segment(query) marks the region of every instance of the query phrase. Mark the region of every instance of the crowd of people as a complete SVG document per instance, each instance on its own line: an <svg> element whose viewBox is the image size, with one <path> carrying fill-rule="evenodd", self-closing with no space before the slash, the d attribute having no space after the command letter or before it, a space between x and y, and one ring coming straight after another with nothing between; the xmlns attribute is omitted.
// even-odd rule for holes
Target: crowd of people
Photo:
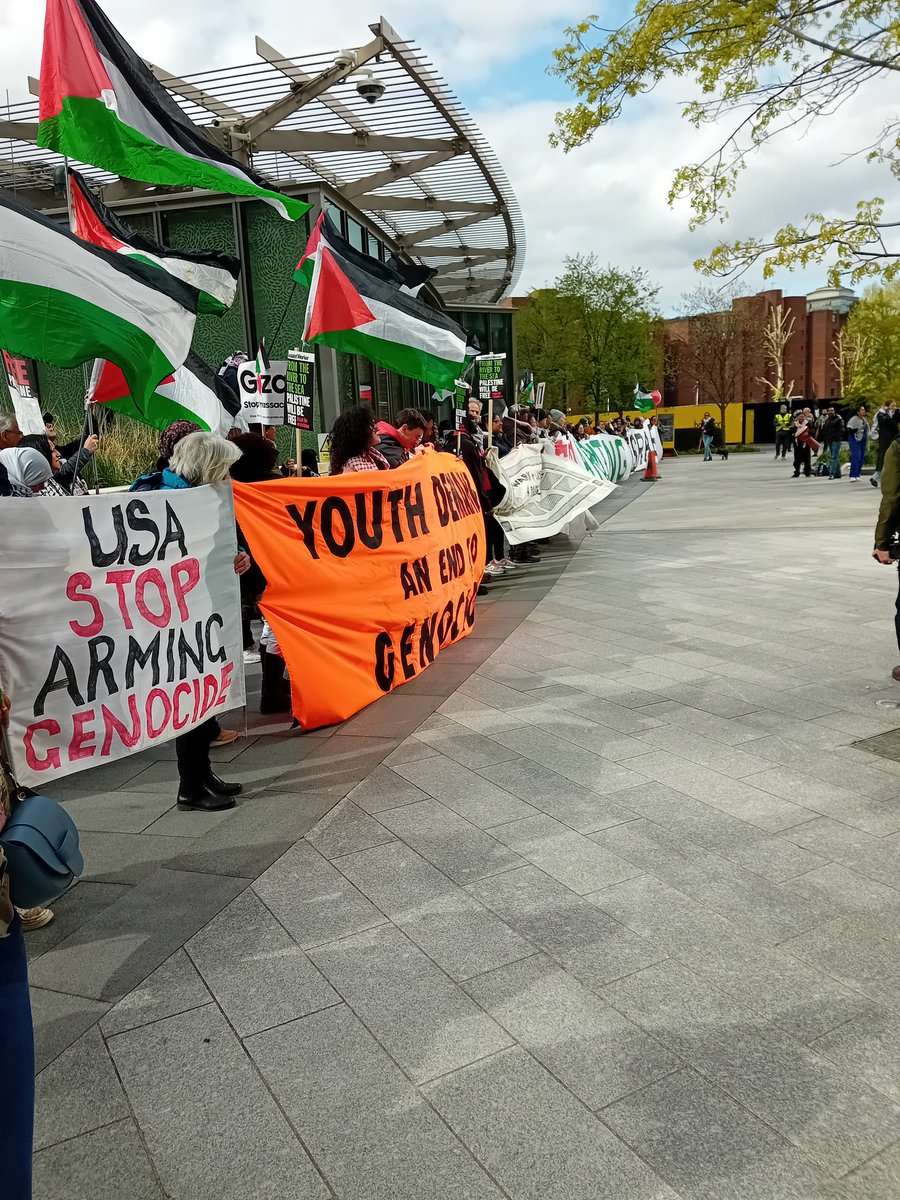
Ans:
<svg viewBox="0 0 900 1200"><path fill-rule="evenodd" d="M792 451L793 477L827 476L831 480L842 479L843 451L846 442L849 453L849 478L852 483L861 479L868 448L874 443L877 448L875 471L870 480L872 486L879 487L885 455L900 434L900 414L894 401L887 401L869 418L867 406L861 403L846 422L833 404L827 405L816 414L810 406L790 412L787 404L782 404L775 416L775 459L787 461L788 451Z"/></svg>

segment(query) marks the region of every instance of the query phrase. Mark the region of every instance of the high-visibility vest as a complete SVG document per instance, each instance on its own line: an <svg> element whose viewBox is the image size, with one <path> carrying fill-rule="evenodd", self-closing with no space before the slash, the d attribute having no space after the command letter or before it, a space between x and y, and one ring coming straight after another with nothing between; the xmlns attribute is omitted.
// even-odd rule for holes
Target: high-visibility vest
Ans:
<svg viewBox="0 0 900 1200"><path fill-rule="evenodd" d="M790 413L776 413L774 418L775 424L775 429L776 433L784 433L789 431L792 418Z"/></svg>

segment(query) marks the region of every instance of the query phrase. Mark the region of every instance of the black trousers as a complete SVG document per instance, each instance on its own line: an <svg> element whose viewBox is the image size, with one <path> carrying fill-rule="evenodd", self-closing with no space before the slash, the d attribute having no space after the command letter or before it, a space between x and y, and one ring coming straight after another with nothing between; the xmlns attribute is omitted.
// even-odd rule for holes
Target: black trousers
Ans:
<svg viewBox="0 0 900 1200"><path fill-rule="evenodd" d="M175 739L175 745L179 776L182 784L194 786L202 783L211 769L209 750L211 744L219 735L221 728L216 718L210 718Z"/></svg>
<svg viewBox="0 0 900 1200"><path fill-rule="evenodd" d="M900 590L898 590L898 597L896 602L895 623L895 631L899 649L900 647ZM900 563L898 563L898 574L900 574Z"/></svg>
<svg viewBox="0 0 900 1200"><path fill-rule="evenodd" d="M811 476L811 452L810 447L799 442L795 442L794 449L794 474L797 475L802 471L807 476Z"/></svg>
<svg viewBox="0 0 900 1200"><path fill-rule="evenodd" d="M775 448L775 458L779 457L786 458L787 452L790 447L792 439L791 433L787 431L776 433Z"/></svg>
<svg viewBox="0 0 900 1200"><path fill-rule="evenodd" d="M502 528L493 514L485 514L486 556L488 562L499 561L504 558L505 540Z"/></svg>

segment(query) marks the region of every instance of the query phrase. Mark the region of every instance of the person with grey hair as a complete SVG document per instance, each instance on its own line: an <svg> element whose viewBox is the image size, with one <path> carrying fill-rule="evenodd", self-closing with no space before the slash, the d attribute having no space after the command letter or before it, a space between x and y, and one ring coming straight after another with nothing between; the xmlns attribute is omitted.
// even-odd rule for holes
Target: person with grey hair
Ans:
<svg viewBox="0 0 900 1200"><path fill-rule="evenodd" d="M22 436L18 423L16 414L8 412L0 412L0 451L16 447Z"/></svg>
<svg viewBox="0 0 900 1200"><path fill-rule="evenodd" d="M243 789L240 783L227 783L212 771L209 750L223 732L216 718L210 718L175 738L175 746L179 777L177 800L179 810L216 811L235 807L235 798ZM220 484L228 480L231 467L241 456L241 450L235 443L208 432L198 431L182 438L174 447L168 467L141 478L132 485L131 491L178 490L209 484ZM251 568L251 560L246 551L240 549L233 560L236 575L242 575Z"/></svg>

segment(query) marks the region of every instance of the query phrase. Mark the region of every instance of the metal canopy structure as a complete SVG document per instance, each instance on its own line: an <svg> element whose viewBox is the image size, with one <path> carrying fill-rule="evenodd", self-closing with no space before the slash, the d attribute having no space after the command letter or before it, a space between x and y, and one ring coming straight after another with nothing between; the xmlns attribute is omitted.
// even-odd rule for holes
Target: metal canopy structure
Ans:
<svg viewBox="0 0 900 1200"><path fill-rule="evenodd" d="M493 304L515 286L525 255L524 228L518 204L493 150L418 47L403 41L383 18L369 27L373 38L357 48L289 58L257 37L258 62L178 78L151 63L152 70L191 119L235 157L250 162L279 189L290 194L325 185L345 209L363 214L404 257L439 270L431 285L449 304ZM59 156L36 147L37 101L11 105L0 123L0 188L45 212L59 211ZM107 203L170 199L184 192L127 181L83 164L73 164L103 189ZM373 104L365 96L381 89Z"/></svg>

